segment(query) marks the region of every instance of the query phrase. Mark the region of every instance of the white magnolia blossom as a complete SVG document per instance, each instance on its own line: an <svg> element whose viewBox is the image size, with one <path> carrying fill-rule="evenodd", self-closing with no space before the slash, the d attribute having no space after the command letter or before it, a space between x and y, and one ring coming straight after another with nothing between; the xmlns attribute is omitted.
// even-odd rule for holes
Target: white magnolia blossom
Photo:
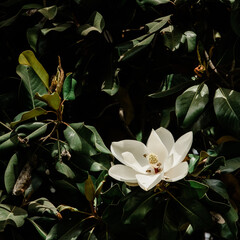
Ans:
<svg viewBox="0 0 240 240"><path fill-rule="evenodd" d="M119 160L122 164L113 165L109 170L109 175L117 180L122 181L131 186L139 186L146 191L151 189L155 186L162 180L169 182L175 182L185 177L188 172L188 163L184 160L191 147L193 139L193 135L191 131L182 136L175 142L171 132L162 127L152 131L145 146L142 142L134 140L124 140L117 142L113 142L111 145L111 151L114 157Z"/></svg>

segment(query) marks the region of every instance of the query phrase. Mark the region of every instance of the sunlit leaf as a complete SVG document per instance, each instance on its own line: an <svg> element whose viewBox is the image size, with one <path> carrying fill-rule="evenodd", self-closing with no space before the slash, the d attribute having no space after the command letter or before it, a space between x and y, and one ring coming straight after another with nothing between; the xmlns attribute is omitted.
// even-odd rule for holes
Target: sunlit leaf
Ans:
<svg viewBox="0 0 240 240"><path fill-rule="evenodd" d="M94 12L89 19L86 24L83 25L78 28L78 32L83 36L87 36L90 32L95 31L102 33L103 30L105 26L105 22L102 15L98 12Z"/></svg>
<svg viewBox="0 0 240 240"><path fill-rule="evenodd" d="M16 69L17 74L20 76L23 82L28 94L27 96L23 96L29 98L29 100L26 104L29 109L32 109L36 107L40 107L45 106L45 103L38 101L40 100L35 99L35 95L38 91L39 94L46 94L47 92L46 88L43 83L42 81L36 73L31 66L23 65L18 65Z"/></svg>
<svg viewBox="0 0 240 240"><path fill-rule="evenodd" d="M56 16L57 12L57 7L58 6L54 5L53 6L42 8L37 11L39 12L45 17L49 20L51 20Z"/></svg>
<svg viewBox="0 0 240 240"><path fill-rule="evenodd" d="M30 50L26 50L19 55L19 59L18 60L20 65L26 65L32 67L32 68L41 80L47 89L48 87L49 89L49 76L45 69L44 69L42 65L37 59L35 56L35 54Z"/></svg>
<svg viewBox="0 0 240 240"><path fill-rule="evenodd" d="M61 103L61 99L58 93L57 92L53 92L55 93L49 94L41 95L38 93L35 94L35 97L40 100L48 104L48 106L52 108L56 111L59 110L60 105Z"/></svg>
<svg viewBox="0 0 240 240"><path fill-rule="evenodd" d="M34 109L23 113L19 116L19 120L17 120L13 122L11 122L11 127L13 128L18 124L33 118L43 115L47 114L47 111L42 108L38 108L40 107Z"/></svg>

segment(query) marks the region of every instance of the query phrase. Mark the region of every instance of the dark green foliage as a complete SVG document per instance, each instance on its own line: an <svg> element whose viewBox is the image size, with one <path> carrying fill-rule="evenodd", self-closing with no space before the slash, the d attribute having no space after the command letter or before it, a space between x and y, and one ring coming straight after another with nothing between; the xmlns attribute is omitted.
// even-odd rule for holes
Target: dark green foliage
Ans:
<svg viewBox="0 0 240 240"><path fill-rule="evenodd" d="M55 240L117 240L121 239L152 240L166 239L173 240L203 239L205 232L209 233L215 239L239 240L239 229L238 210L240 206L240 83L239 79L240 59L240 0L228 0L79 0L45 1L9 0L0 2L0 79L1 83L0 96L1 113L0 120L0 238L10 240L34 239ZM138 187L130 187L109 177L107 172L114 160L109 149L112 142L127 139L136 139L145 142L151 130L161 126L168 128L176 139L188 131L193 131L194 137L192 149L188 156L189 173L185 179L168 185L164 182L147 193Z"/></svg>

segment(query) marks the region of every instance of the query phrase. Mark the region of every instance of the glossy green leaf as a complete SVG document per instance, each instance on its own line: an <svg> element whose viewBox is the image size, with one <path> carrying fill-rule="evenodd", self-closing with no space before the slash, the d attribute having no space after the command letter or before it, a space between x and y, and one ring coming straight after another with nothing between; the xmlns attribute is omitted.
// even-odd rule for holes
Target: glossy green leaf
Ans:
<svg viewBox="0 0 240 240"><path fill-rule="evenodd" d="M164 44L166 47L172 51L179 49L179 48L184 36L183 37L183 33L180 30L180 29L172 25L169 26L161 30L162 34L163 34Z"/></svg>
<svg viewBox="0 0 240 240"><path fill-rule="evenodd" d="M58 216L58 212L57 209L47 198L43 197L41 198L40 198L30 202L28 206L28 212L32 214L41 215L39 216L43 215L52 216L50 215L57 216Z"/></svg>
<svg viewBox="0 0 240 240"><path fill-rule="evenodd" d="M15 227L20 227L24 224L25 220L25 219L28 215L28 213L23 209L19 207L6 204L0 204L0 213L1 211L0 218L0 232L3 232L5 228L7 225L11 225Z"/></svg>
<svg viewBox="0 0 240 240"><path fill-rule="evenodd" d="M236 158L229 159L225 161L225 166L220 166L220 171L223 173L230 173L240 168L240 157L236 157Z"/></svg>
<svg viewBox="0 0 240 240"><path fill-rule="evenodd" d="M192 81L188 78L180 74L169 74L171 75L167 75L166 80L165 78L164 84L161 90L157 92L150 94L149 97L156 98L161 98L169 96L185 89L193 84L193 81Z"/></svg>
<svg viewBox="0 0 240 240"><path fill-rule="evenodd" d="M23 124L18 126L15 130L17 133L21 133L25 134L25 136L24 138L28 141L30 141L34 139L38 138L42 136L46 133L47 129L47 127L49 123L39 122L33 122L31 123Z"/></svg>
<svg viewBox="0 0 240 240"><path fill-rule="evenodd" d="M73 24L72 22L66 22L64 23L54 24L54 27L50 28L45 28L41 29L42 34L45 35L52 31L61 32L62 32L70 28Z"/></svg>
<svg viewBox="0 0 240 240"><path fill-rule="evenodd" d="M170 0L137 0L137 2L140 6L143 5L151 5L156 6L154 5L164 4L170 2Z"/></svg>
<svg viewBox="0 0 240 240"><path fill-rule="evenodd" d="M70 74L65 78L63 86L63 98L64 100L68 100L70 101L75 100L75 90L77 82L73 77L73 74L72 73Z"/></svg>
<svg viewBox="0 0 240 240"><path fill-rule="evenodd" d="M164 239L174 240L177 239L178 231L178 227L174 221L173 220L177 219L178 215L178 214L175 207L173 202L168 199L168 200L162 202L151 213L146 220L147 221L151 222L151 224L147 224L146 228L147 230L147 235L149 240ZM173 210L174 207L174 212Z"/></svg>
<svg viewBox="0 0 240 240"><path fill-rule="evenodd" d="M17 179L20 171L19 167L19 163L18 154L15 153L10 159L10 161L9 161L6 169L4 175L4 182L6 190L8 194L12 193L12 191L16 182Z"/></svg>
<svg viewBox="0 0 240 240"><path fill-rule="evenodd" d="M28 221L30 221L37 231L41 237L41 238L45 240L47 236L47 233L42 229L40 225L39 225L30 218L27 218Z"/></svg>
<svg viewBox="0 0 240 240"><path fill-rule="evenodd" d="M225 199L229 199L229 197L226 187L223 182L217 179L206 179L205 178L204 183L208 185L209 187L210 188L220 195Z"/></svg>
<svg viewBox="0 0 240 240"><path fill-rule="evenodd" d="M205 107L208 102L209 93L208 88L206 84L202 83L203 84L193 86L189 88L180 95L176 100L175 107L176 113L178 120L181 125L181 126L185 128L190 126L196 121L199 116L203 111Z"/></svg>
<svg viewBox="0 0 240 240"><path fill-rule="evenodd" d="M197 36L196 33L195 33L192 31L188 31L184 32L184 35L186 39L187 40L182 42L185 43L186 41L188 52L193 52L196 47Z"/></svg>
<svg viewBox="0 0 240 240"><path fill-rule="evenodd" d="M59 110L61 102L61 98L57 92L55 92L51 94L47 94L41 95L38 93L35 94L35 97L40 100L46 103L47 103L47 105L56 111Z"/></svg>
<svg viewBox="0 0 240 240"><path fill-rule="evenodd" d="M21 113L20 117L19 115L19 120L17 120L13 122L11 122L11 127L13 128L18 124L33 118L43 115L47 114L47 111L42 108L38 107L36 108L31 110L23 113Z"/></svg>
<svg viewBox="0 0 240 240"><path fill-rule="evenodd" d="M199 155L189 154L190 159L189 162L189 173L192 173L195 169L196 168L199 161L199 156L197 156Z"/></svg>
<svg viewBox="0 0 240 240"><path fill-rule="evenodd" d="M230 131L235 134L239 135L240 133L240 102L239 104L240 93L236 91L230 89L222 88L218 88L215 93L213 105L214 105L214 110L218 120L222 127Z"/></svg>
<svg viewBox="0 0 240 240"><path fill-rule="evenodd" d="M51 6L39 9L38 12L39 12L45 17L49 20L52 20L57 14L57 7L58 6L54 5L52 6Z"/></svg>
<svg viewBox="0 0 240 240"><path fill-rule="evenodd" d="M125 224L128 224L136 222L140 222L152 208L155 196L159 193L148 192L144 192L140 191L139 192L135 192L129 195L127 200L123 208L124 211L123 220Z"/></svg>
<svg viewBox="0 0 240 240"><path fill-rule="evenodd" d="M91 16L89 20L86 22L88 23L81 26L78 28L78 32L83 36L87 36L90 32L95 31L102 33L103 30L105 26L105 22L102 15L98 12L94 12Z"/></svg>
<svg viewBox="0 0 240 240"><path fill-rule="evenodd" d="M238 212L231 206L230 210L226 213L223 213L222 216L225 222L225 223L220 225L221 229L221 235L224 239L231 240L237 240L238 238L238 230L237 223L239 218L238 216Z"/></svg>
<svg viewBox="0 0 240 240"><path fill-rule="evenodd" d="M62 221L54 225L49 232L47 236L46 240L76 240L82 232L94 224L95 224L95 220L93 219L86 218L82 220Z"/></svg>
<svg viewBox="0 0 240 240"><path fill-rule="evenodd" d="M81 152L87 154L91 156L96 154L99 152L110 154L110 152L106 147L103 142L101 138L94 127L86 125L83 124L85 123L74 123L67 126L67 127L64 131L64 135L69 144L70 148L75 151L77 152Z"/></svg>
<svg viewBox="0 0 240 240"><path fill-rule="evenodd" d="M194 180L188 180L187 182L189 183L192 189L194 189L194 190L197 194L198 198L201 199L205 194L208 191L209 187L205 184L201 183Z"/></svg>
<svg viewBox="0 0 240 240"><path fill-rule="evenodd" d="M41 80L47 89L49 88L49 76L48 74L42 65L37 59L34 53L30 50L26 50L19 55L19 60L18 58L19 64L24 65L30 66L35 72L37 75Z"/></svg>
<svg viewBox="0 0 240 240"><path fill-rule="evenodd" d="M3 134L5 135L1 136L5 138L2 138L2 142L0 142L0 152L9 151L15 148L19 144L19 140L18 135L14 132L9 132L11 133Z"/></svg>
<svg viewBox="0 0 240 240"><path fill-rule="evenodd" d="M88 175L88 179L85 182L85 194L86 198L89 202L93 202L93 201L95 197L95 189L92 179L90 175Z"/></svg>
<svg viewBox="0 0 240 240"><path fill-rule="evenodd" d="M165 26L170 19L170 15L157 19L153 24L146 24L146 25L149 29L148 33L139 37L128 42L126 42L116 47L118 51L120 58L119 56L119 61L123 61L128 59L134 56L141 51L147 47L152 41L155 33Z"/></svg>
<svg viewBox="0 0 240 240"><path fill-rule="evenodd" d="M55 166L56 170L67 177L68 178L72 179L75 178L75 174L69 166L63 162L58 161Z"/></svg>
<svg viewBox="0 0 240 240"><path fill-rule="evenodd" d="M38 76L35 72L32 67L25 65L18 65L16 69L17 74L20 76L23 82L28 94L27 96L23 96L29 99L27 103L26 101L26 106L30 109L32 109L36 107L40 107L45 106L45 103L38 101L40 100L35 99L35 93L37 92L40 94L46 94L47 92L46 88L39 77Z"/></svg>

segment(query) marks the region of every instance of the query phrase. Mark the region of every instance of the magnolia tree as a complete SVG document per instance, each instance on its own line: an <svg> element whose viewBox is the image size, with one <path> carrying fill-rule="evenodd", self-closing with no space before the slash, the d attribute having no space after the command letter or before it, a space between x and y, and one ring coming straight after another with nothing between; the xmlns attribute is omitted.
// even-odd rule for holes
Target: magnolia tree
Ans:
<svg viewBox="0 0 240 240"><path fill-rule="evenodd" d="M107 240L130 239L142 240L217 239L237 240L239 227L238 212L240 205L240 115L239 46L240 2L236 0L174 0L79 0L45 1L9 0L0 2L0 50L1 80L0 101L1 105L0 140L0 238L4 240L30 240L34 239L55 240Z"/></svg>

